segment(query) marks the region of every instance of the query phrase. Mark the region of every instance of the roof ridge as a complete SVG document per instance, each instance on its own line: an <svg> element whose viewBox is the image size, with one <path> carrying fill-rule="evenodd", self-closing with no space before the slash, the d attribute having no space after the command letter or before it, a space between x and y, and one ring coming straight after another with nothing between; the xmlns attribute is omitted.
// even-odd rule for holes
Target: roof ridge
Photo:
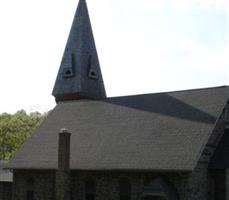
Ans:
<svg viewBox="0 0 229 200"><path fill-rule="evenodd" d="M229 89L229 85L224 85L220 86L210 87L203 88L199 88L183 90L170 91L166 92L147 93L137 94L130 95L118 96L107 97L107 98L100 100L83 99L75 100L70 100L62 102L58 102L57 104L73 103L76 102L83 102L94 101L92 102L99 101L103 101L119 98L129 97L133 97L149 95L153 95L166 94L179 93L193 91L199 91L204 90L217 89L224 88L228 87Z"/></svg>
<svg viewBox="0 0 229 200"><path fill-rule="evenodd" d="M108 97L107 99L119 98L124 97L131 97L136 96L151 95L164 94L179 93L193 91L207 90L212 89L216 89L229 87L229 85L221 85L223 86L208 87L202 88L186 89L179 90L169 91L162 92L148 93L137 94L121 96L116 96Z"/></svg>

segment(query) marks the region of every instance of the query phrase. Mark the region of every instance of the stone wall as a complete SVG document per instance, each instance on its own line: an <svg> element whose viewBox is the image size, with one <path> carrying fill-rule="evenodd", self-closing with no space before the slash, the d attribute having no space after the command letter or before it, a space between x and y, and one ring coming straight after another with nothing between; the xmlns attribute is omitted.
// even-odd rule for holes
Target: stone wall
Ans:
<svg viewBox="0 0 229 200"><path fill-rule="evenodd" d="M182 199L191 200L210 200L209 191L209 172L207 169L207 165L205 164L198 164L195 169L189 176L187 180L187 183L185 191L186 197Z"/></svg>
<svg viewBox="0 0 229 200"><path fill-rule="evenodd" d="M116 172L108 171L104 172L100 171L71 171L71 184L70 188L71 192L71 200L85 200L85 183L90 177L96 182L96 200L119 200L119 187L118 183L121 178L127 178L131 184L131 200L139 200L143 191L143 188L146 183L160 176L171 183L176 189L179 196L179 200L215 200L214 197L215 196L211 182L212 171L209 171L206 164L199 163L192 173L176 172L172 173L138 172ZM26 200L26 194L27 190L34 189L34 200L55 200L55 187L58 191L58 185L55 185L55 171L50 171L20 170L14 171L14 193L13 200ZM229 172L227 169L226 174L226 188L229 188ZM34 180L33 186L27 184L31 178ZM226 190L226 200L229 200L229 190Z"/></svg>
<svg viewBox="0 0 229 200"><path fill-rule="evenodd" d="M28 191L34 191L34 200L54 200L54 188L55 182L54 184L55 178L55 172L53 171L45 171L41 170L39 171L31 170L15 170L14 172L13 193L13 200L26 200L27 194L28 196Z"/></svg>
<svg viewBox="0 0 229 200"><path fill-rule="evenodd" d="M0 182L0 200L11 200L12 190L12 182Z"/></svg>
<svg viewBox="0 0 229 200"><path fill-rule="evenodd" d="M139 200L143 191L143 188L146 183L160 176L171 183L175 187L177 191L179 196L179 200L210 200L211 196L210 190L211 190L210 183L210 173L208 169L206 164L198 164L194 171L191 173L164 173L142 172L75 172L73 176L75 177L75 181L73 199L85 200L84 196L85 192L84 185L89 176L95 179L97 184L97 200L104 200L108 198L111 200L119 200L118 182L121 178L125 177L129 179L131 183L132 192L131 195L131 200Z"/></svg>
<svg viewBox="0 0 229 200"><path fill-rule="evenodd" d="M111 172L74 171L71 172L71 200L85 200L85 183L89 178L94 180L96 184L96 200L119 200L119 187L118 183L121 178L126 178L130 181L131 185L131 200L139 200L143 191L143 188L146 183L160 176L171 183L176 189L178 193L180 200L209 200L208 195L208 171L205 165L198 165L194 172L190 173L175 173L135 172ZM14 196L13 200L26 200L26 194L27 190L31 190L31 185L28 185L28 182L31 178L34 179L34 186L32 186L34 190L34 200L55 200L55 195L54 188L59 188L55 183L55 171L32 171L21 170L19 171L15 171L14 176Z"/></svg>

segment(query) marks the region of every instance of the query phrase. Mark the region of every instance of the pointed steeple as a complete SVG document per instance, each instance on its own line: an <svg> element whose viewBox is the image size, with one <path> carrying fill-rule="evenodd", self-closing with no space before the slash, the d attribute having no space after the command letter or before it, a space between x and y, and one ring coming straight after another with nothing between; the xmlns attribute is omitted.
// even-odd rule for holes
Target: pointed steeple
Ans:
<svg viewBox="0 0 229 200"><path fill-rule="evenodd" d="M95 44L92 30L87 7L85 0L79 0L78 6L73 22L67 43L62 60L58 74L56 80L52 94L56 98L56 102L68 100L84 99L102 99L106 98L106 94L105 90L98 57Z"/></svg>

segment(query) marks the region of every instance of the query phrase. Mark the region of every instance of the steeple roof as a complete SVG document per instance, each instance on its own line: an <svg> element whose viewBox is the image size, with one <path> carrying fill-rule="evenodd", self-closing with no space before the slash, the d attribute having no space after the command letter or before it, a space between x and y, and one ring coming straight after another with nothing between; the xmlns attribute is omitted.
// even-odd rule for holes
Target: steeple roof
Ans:
<svg viewBox="0 0 229 200"><path fill-rule="evenodd" d="M91 25L87 7L85 0L79 0L78 6L73 22L60 67L56 80L52 94L56 99L56 101L73 100L85 98L88 99L102 99L106 98L106 94L104 86L98 57L95 44Z"/></svg>

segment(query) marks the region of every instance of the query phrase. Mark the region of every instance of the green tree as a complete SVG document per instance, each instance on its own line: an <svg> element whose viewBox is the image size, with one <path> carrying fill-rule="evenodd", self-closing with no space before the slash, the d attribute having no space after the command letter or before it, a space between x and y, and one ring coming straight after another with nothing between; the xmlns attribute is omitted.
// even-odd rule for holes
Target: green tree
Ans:
<svg viewBox="0 0 229 200"><path fill-rule="evenodd" d="M10 159L14 154L21 146L25 141L26 139L30 137L33 132L40 124L46 116L47 115L46 113L42 114L38 112L35 112L28 114L23 110L21 110L12 115L7 113L0 114L0 159Z"/></svg>

